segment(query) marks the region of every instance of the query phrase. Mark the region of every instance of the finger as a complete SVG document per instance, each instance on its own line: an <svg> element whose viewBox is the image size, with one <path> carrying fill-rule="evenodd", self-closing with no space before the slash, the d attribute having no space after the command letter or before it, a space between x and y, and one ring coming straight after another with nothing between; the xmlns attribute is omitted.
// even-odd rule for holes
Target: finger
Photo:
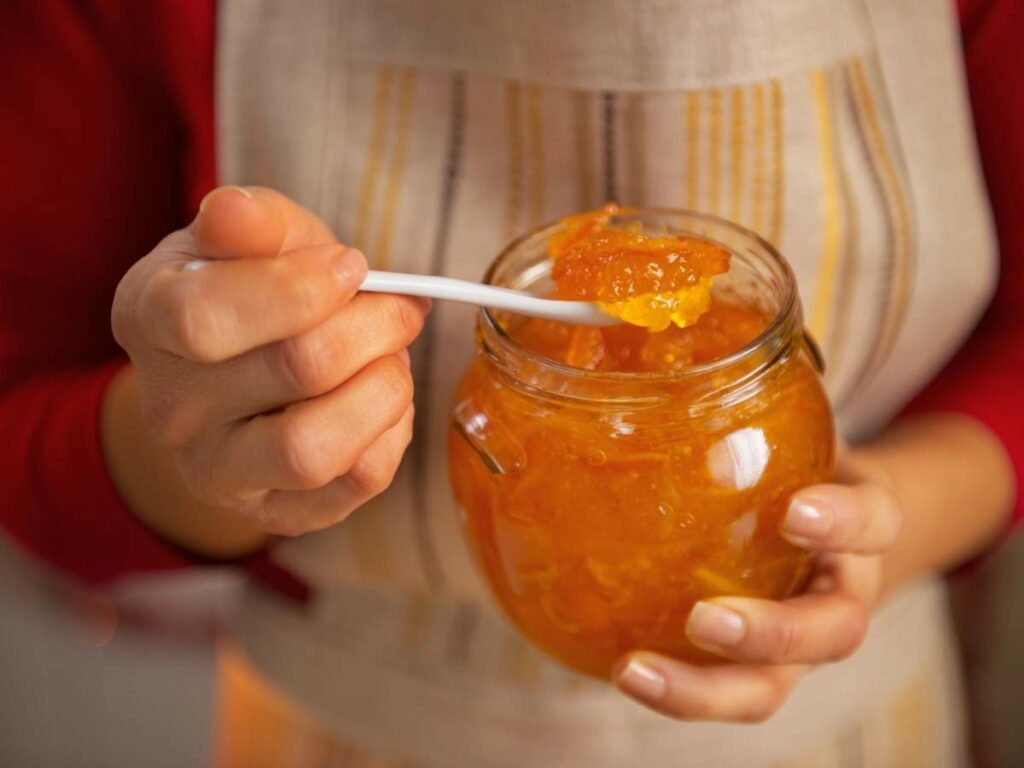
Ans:
<svg viewBox="0 0 1024 768"><path fill-rule="evenodd" d="M240 402L251 414L297 400L318 396L332 390L376 359L390 355L401 355L420 333L425 322L427 305L415 297L360 293L318 327L306 333L253 352L247 370L239 371L239 378L255 383L246 399L252 402Z"/></svg>
<svg viewBox="0 0 1024 768"><path fill-rule="evenodd" d="M348 473L363 453L386 431L399 422L412 400L412 381L408 366L394 355L376 360L339 388L318 398L297 403L279 412L258 417L240 424L229 434L215 457L206 464L212 468L209 493L214 498L226 493L226 500L243 500L266 489L301 491L319 488Z"/></svg>
<svg viewBox="0 0 1024 768"><path fill-rule="evenodd" d="M199 257L206 259L269 258L281 253L308 246L334 243L335 239L325 224L314 214L278 192L267 188L227 186L215 189L203 199L196 219L191 226Z"/></svg>
<svg viewBox="0 0 1024 768"><path fill-rule="evenodd" d="M414 411L411 404L397 424L386 431L366 449L347 474L334 480L322 488L306 492L274 491L269 494L264 505L264 517L261 524L265 531L278 535L294 536L325 528L340 522L359 507L389 487L412 437Z"/></svg>
<svg viewBox="0 0 1024 768"><path fill-rule="evenodd" d="M243 259L208 263L203 269L194 271L166 268L153 275L145 289L137 310L137 324L149 345L189 360L206 363L222 361L254 348L306 332L320 324L354 295L365 276L367 267L365 259L358 251L335 244L305 247L271 259Z"/></svg>
<svg viewBox="0 0 1024 768"><path fill-rule="evenodd" d="M413 297L360 294L315 329L297 337L258 348L214 365L194 365L169 354L150 355L143 372L149 384L144 408L150 428L167 444L182 445L210 424L226 424L282 407L293 402L314 398L334 390L376 359L395 354L409 366L407 346L412 343L424 324L425 304Z"/></svg>
<svg viewBox="0 0 1024 768"><path fill-rule="evenodd" d="M803 489L793 497L781 526L781 533L793 543L803 548L819 551L879 554L890 548L897 540L902 525L902 516L898 500L889 488L874 482L862 482L852 485L824 484Z"/></svg>
<svg viewBox="0 0 1024 768"><path fill-rule="evenodd" d="M664 714L683 720L746 722L762 722L774 714L784 702L804 671L801 667L765 667L732 665L696 667L651 653L637 652L623 659L612 673L615 684L623 693Z"/></svg>
<svg viewBox="0 0 1024 768"><path fill-rule="evenodd" d="M829 594L808 594L783 602L744 598L717 598L698 602L692 610L685 629L687 638L697 646L735 661L769 664L818 664L846 658L860 645L866 633L868 624L868 610L862 602L848 595L833 592Z"/></svg>

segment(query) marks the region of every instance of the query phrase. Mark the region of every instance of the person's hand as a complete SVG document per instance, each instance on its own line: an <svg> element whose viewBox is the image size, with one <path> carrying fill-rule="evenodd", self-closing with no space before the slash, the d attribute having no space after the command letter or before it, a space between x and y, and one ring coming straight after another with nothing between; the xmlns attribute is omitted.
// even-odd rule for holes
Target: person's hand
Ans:
<svg viewBox="0 0 1024 768"><path fill-rule="evenodd" d="M268 189L227 187L211 192L191 226L171 235L131 268L117 288L112 315L114 335L132 360L143 421L157 441L171 451L183 486L199 501L228 511L266 533L294 535L332 525L388 486L412 435L413 387L406 348L421 330L429 305L424 299L356 293L368 269L363 254L339 244L321 220L280 194Z"/></svg>
<svg viewBox="0 0 1024 768"><path fill-rule="evenodd" d="M643 651L625 656L615 667L614 680L620 690L659 712L684 720L761 722L773 715L785 701L801 676L814 666L843 659L857 649L866 634L871 611L878 598L882 583L882 554L894 546L901 528L902 515L899 502L880 467L851 455L840 460L836 482L806 488L794 495L782 526L782 534L797 545L815 552L813 572L805 593L781 602L728 596L700 602L693 608L684 631L691 642L730 661L721 665L695 666Z"/></svg>

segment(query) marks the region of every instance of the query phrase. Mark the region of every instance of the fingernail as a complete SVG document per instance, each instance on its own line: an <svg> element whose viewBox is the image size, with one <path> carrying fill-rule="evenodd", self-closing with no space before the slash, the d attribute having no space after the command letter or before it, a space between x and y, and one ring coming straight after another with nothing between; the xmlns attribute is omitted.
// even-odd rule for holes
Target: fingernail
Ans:
<svg viewBox="0 0 1024 768"><path fill-rule="evenodd" d="M351 282L359 267L360 262L365 259L359 251L351 248L342 248L334 263L334 270L339 280L347 284Z"/></svg>
<svg viewBox="0 0 1024 768"><path fill-rule="evenodd" d="M782 532L790 539L816 540L822 538L830 532L834 523L834 512L826 505L819 502L813 502L796 498L792 499L782 524Z"/></svg>
<svg viewBox="0 0 1024 768"><path fill-rule="evenodd" d="M637 659L631 659L627 665L619 674L617 678L618 685L626 692L635 697L650 701L659 701L664 697L667 687L666 679L660 672L651 666Z"/></svg>
<svg viewBox="0 0 1024 768"><path fill-rule="evenodd" d="M687 637L699 645L709 645L724 648L734 646L742 640L746 632L746 624L744 619L739 613L712 602L701 601L697 603L691 611L685 630Z"/></svg>
<svg viewBox="0 0 1024 768"><path fill-rule="evenodd" d="M244 187L235 185L229 185L222 188L234 190L240 193L245 197L251 199L254 197L252 193Z"/></svg>
<svg viewBox="0 0 1024 768"><path fill-rule="evenodd" d="M208 201L214 194L220 192L218 191L229 189L237 191L247 198L251 199L254 197L251 192L244 188L239 186L229 185L231 186L219 187L211 191L204 196L199 205L198 212L199 214L203 213Z"/></svg>
<svg viewBox="0 0 1024 768"><path fill-rule="evenodd" d="M197 271L209 264L209 260L205 259L194 259L184 263L182 267L182 271Z"/></svg>

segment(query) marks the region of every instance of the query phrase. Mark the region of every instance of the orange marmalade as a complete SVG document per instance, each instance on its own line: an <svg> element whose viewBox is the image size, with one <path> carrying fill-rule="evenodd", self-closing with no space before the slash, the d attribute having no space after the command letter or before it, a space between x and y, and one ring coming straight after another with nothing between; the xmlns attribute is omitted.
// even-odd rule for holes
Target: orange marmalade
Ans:
<svg viewBox="0 0 1024 768"><path fill-rule="evenodd" d="M576 670L606 678L614 661L628 650L647 649L701 664L715 659L687 642L683 628L694 603L720 594L782 598L801 588L808 567L805 555L782 539L777 530L792 492L828 478L832 472L834 436L830 409L804 335L792 274L780 256L751 234L715 218L671 211L606 211L554 224L511 245L492 266L487 280L506 287L540 289L537 266L553 259L550 293L611 303L696 291L706 279L709 289L699 312L652 324L658 331L627 324L596 328L482 312L478 329L479 351L457 390L449 439L450 472L465 531L484 574L507 614L531 641Z"/></svg>

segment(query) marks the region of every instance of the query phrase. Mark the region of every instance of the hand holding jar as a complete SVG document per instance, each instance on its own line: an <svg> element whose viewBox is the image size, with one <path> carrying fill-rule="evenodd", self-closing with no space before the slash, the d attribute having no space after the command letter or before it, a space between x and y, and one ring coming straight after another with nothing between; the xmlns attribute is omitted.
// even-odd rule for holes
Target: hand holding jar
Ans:
<svg viewBox="0 0 1024 768"><path fill-rule="evenodd" d="M879 597L883 581L883 556L896 542L902 519L900 504L880 463L851 451L840 456L834 483L811 486L794 495L781 527L784 537L815 554L810 583L802 595L780 602L739 597L712 598L695 604L684 630L690 642L734 663L712 666L696 666L655 654L640 652L627 655L616 665L615 682L623 692L666 714L686 720L764 721L777 711L804 673L814 666L843 659L857 649L866 635L871 611Z"/></svg>

